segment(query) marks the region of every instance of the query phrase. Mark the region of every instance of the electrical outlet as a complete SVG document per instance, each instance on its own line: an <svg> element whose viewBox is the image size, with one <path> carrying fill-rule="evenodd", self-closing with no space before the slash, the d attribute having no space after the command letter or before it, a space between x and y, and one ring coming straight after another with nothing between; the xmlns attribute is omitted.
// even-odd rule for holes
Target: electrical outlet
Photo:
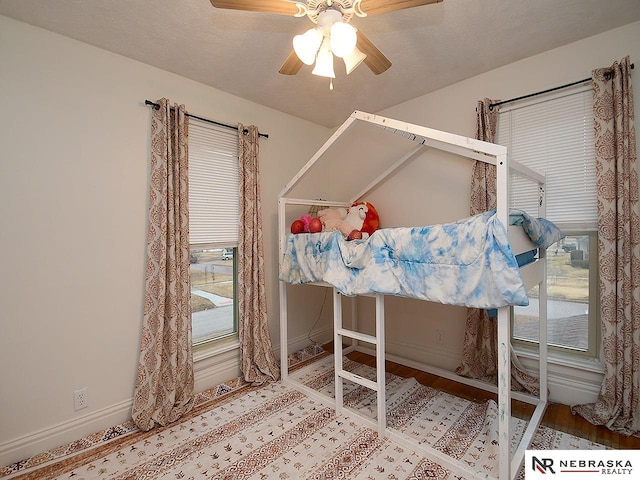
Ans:
<svg viewBox="0 0 640 480"><path fill-rule="evenodd" d="M435 335L436 344L440 345L444 344L444 331L440 330L436 330L436 337Z"/></svg>
<svg viewBox="0 0 640 480"><path fill-rule="evenodd" d="M88 407L88 390L87 386L82 388L74 391L73 393L74 403L74 407L75 411L77 411Z"/></svg>

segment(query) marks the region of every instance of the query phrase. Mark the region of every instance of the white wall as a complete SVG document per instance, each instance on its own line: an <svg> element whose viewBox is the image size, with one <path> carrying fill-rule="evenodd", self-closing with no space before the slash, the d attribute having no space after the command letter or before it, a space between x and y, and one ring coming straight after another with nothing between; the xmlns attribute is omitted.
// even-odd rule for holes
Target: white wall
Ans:
<svg viewBox="0 0 640 480"><path fill-rule="evenodd" d="M390 117L471 137L475 136L475 107L478 100L487 97L493 99L509 99L590 77L592 69L609 66L629 54L636 66L633 76L633 87L636 93L635 111L636 123L640 117L640 71L640 21L632 24L520 61L458 83L377 113ZM444 163L447 159L419 164L419 162L395 177L383 188L371 195L370 200L378 209L383 223L396 223L398 218L417 217L432 219L431 224L463 218L468 215L471 163L463 160ZM387 318L391 319L387 325L387 349L393 353L451 370L460 364L466 312L465 308L449 307L410 300L389 298L386 304ZM569 367L557 365L552 368L551 399L569 404L594 401L601 383L600 367L594 362L583 362L582 368L572 368L569 361ZM373 302L363 298L358 304L363 318L373 318ZM443 331L444 344L436 343L435 330ZM424 191L425 197L417 197L415 191ZM370 320L367 331L374 331Z"/></svg>
<svg viewBox="0 0 640 480"><path fill-rule="evenodd" d="M260 142L268 304L274 347L278 342L276 198L279 191L329 135L327 129L114 54L0 16L0 104L4 110L0 120L0 272L0 366L0 465L9 463L124 421L129 417L136 369L143 300L148 173L150 109L143 102L164 97L187 106L189 112L227 123L255 124L270 137ZM72 391L87 386L89 409L73 411ZM196 384L201 390L217 377L196 364ZM237 351L227 354L224 366L230 368L219 381L230 378L237 369ZM305 336L310 325L302 323L291 337ZM209 363L219 369L220 359Z"/></svg>
<svg viewBox="0 0 640 480"><path fill-rule="evenodd" d="M0 294L0 464L5 464L122 421L129 416L136 364L143 296L150 110L142 102L164 97L183 104L195 114L229 123L256 124L271 137L261 141L261 168L269 317L274 347L278 347L278 309L276 204L277 194L329 135L328 130L188 80L57 35L0 16L0 102L4 114L0 120L0 267L2 272ZM592 68L609 65L629 53L636 64L640 58L640 22L466 80L379 113L387 116L469 136L474 134L475 102L482 97L509 98L588 77ZM398 177L373 197L385 223L405 215L425 216L437 222L464 217L468 213L469 165L461 161L446 165L438 162L422 167L421 176ZM398 319L386 327L390 351L448 368L457 366L463 338L464 310L409 300L388 299L388 317ZM309 296L294 288L290 341L302 344L320 312L323 299L320 288ZM594 397L599 385L598 377L570 368L557 369L555 386L564 383L563 399ZM385 204L387 198L401 199L410 180L429 194L420 204L407 200L402 211ZM206 368L219 363L219 358L196 365L196 383L201 389L218 378ZM82 386L89 387L89 409L73 412L72 391ZM238 368L233 351L224 357L225 366ZM444 345L435 344L434 329L443 329ZM640 93L639 75L635 73L634 88ZM330 313L330 298L322 316ZM364 300L362 311L372 309ZM322 333L327 321L319 322Z"/></svg>

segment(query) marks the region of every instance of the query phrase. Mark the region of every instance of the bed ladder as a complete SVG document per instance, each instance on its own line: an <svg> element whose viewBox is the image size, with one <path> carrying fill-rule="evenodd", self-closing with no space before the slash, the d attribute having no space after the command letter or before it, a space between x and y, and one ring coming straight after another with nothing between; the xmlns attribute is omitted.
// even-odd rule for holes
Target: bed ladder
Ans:
<svg viewBox="0 0 640 480"><path fill-rule="evenodd" d="M377 392L377 424L379 436L384 436L386 431L385 361L384 316L384 295L374 294L376 305L375 337L370 335L343 328L342 307L342 296L334 287L333 292L334 324L334 358L335 380L335 405L336 413L340 415L344 406L344 397L343 380L348 380ZM376 351L376 382L343 369L343 341L344 337L375 345Z"/></svg>

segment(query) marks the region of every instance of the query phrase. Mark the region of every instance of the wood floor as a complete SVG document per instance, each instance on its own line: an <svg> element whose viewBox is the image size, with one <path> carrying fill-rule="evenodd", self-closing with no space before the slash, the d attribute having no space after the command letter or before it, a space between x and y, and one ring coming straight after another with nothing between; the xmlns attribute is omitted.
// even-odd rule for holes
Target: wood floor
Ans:
<svg viewBox="0 0 640 480"><path fill-rule="evenodd" d="M578 415L573 415L568 406L555 403L549 403L542 421L543 425L617 449L640 449L640 437L620 435L611 431L605 427L594 426ZM386 361L386 368L387 372L403 377L413 377L422 384L473 401L482 402L488 399L498 400L495 394L460 383L392 362ZM533 406L515 400L512 404L512 415L519 418L529 419ZM375 368L375 357L359 352L351 352L346 356L352 360L371 366ZM326 349L331 350L331 346Z"/></svg>

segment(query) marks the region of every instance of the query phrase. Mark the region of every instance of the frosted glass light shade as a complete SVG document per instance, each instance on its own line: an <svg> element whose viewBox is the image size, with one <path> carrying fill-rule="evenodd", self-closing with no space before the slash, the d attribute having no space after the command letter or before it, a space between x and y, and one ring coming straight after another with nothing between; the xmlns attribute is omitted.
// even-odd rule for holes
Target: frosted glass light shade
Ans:
<svg viewBox="0 0 640 480"><path fill-rule="evenodd" d="M346 70L347 76L354 70L363 62L367 55L361 52L356 46L351 53L343 58L345 64Z"/></svg>
<svg viewBox="0 0 640 480"><path fill-rule="evenodd" d="M330 35L330 43L331 49L334 55L340 58L344 57L352 52L356 46L357 40L357 36L355 28L348 24L341 22L336 22L331 26Z"/></svg>
<svg viewBox="0 0 640 480"><path fill-rule="evenodd" d="M323 41L319 51L318 52L316 60L315 67L312 72L312 74L326 77L331 78L335 78L335 74L333 64L333 55L330 48L328 40L325 38Z"/></svg>
<svg viewBox="0 0 640 480"><path fill-rule="evenodd" d="M296 54L303 63L307 65L312 65L316 59L316 55L323 39L323 33L317 28L313 28L301 35L296 35L293 39L293 47Z"/></svg>

